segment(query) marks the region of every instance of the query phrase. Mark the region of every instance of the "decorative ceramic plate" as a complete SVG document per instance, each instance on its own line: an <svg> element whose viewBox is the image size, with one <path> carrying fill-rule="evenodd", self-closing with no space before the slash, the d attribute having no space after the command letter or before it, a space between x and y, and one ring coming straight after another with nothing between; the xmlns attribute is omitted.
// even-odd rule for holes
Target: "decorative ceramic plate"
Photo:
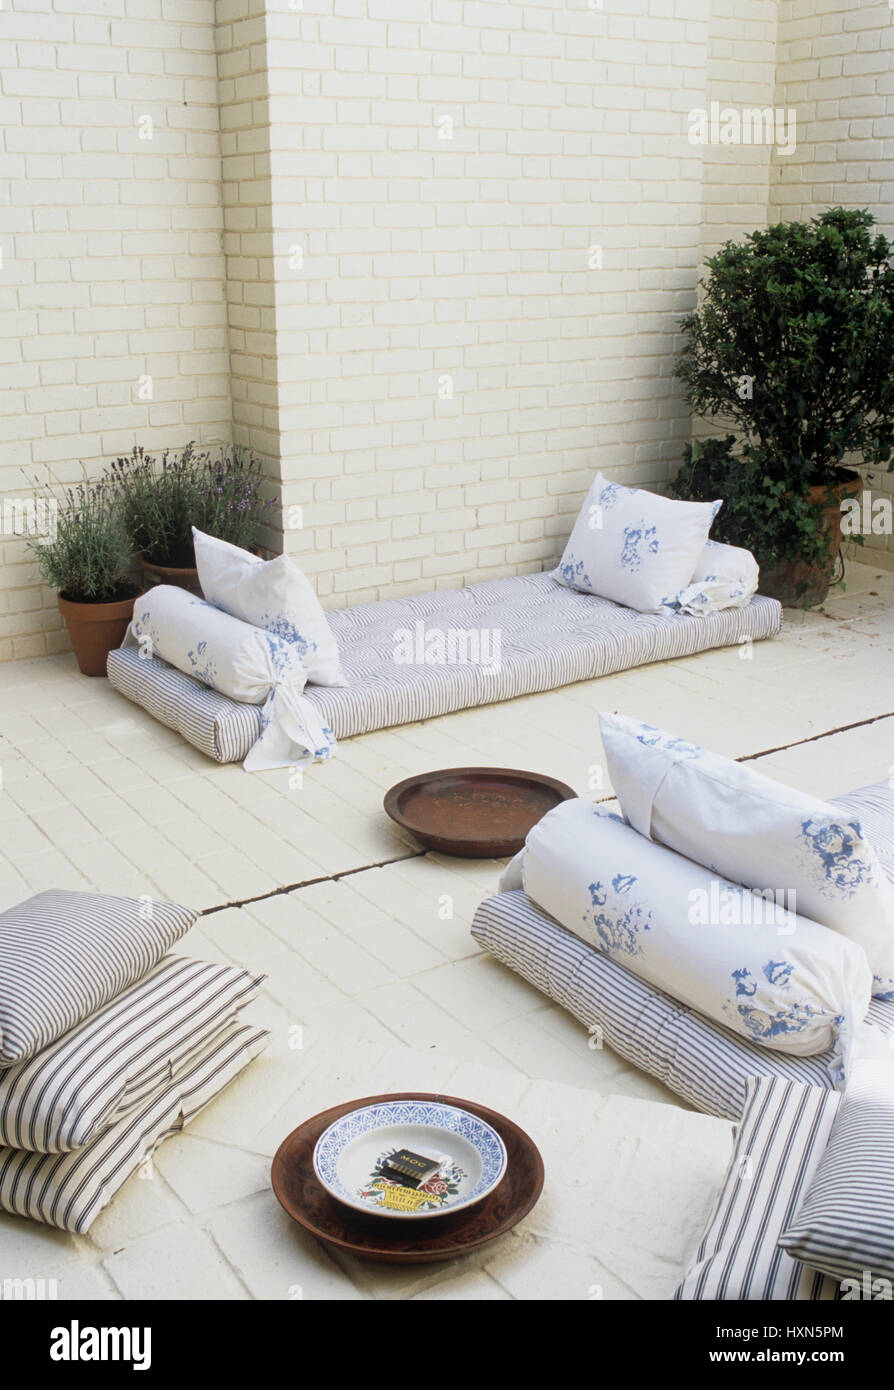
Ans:
<svg viewBox="0 0 894 1390"><path fill-rule="evenodd" d="M478 1116L449 1105L421 1100L396 1099L350 1111L330 1125L316 1143L313 1155L314 1170L321 1183L335 1199L359 1211L400 1220L418 1220L454 1213L482 1200L497 1186L506 1171L507 1155L503 1140L493 1127ZM384 1159L404 1149L438 1163L438 1171L419 1186L408 1186L378 1171Z"/></svg>
<svg viewBox="0 0 894 1390"><path fill-rule="evenodd" d="M401 1092L371 1095L335 1105L303 1121L280 1145L272 1163L271 1178L274 1193L289 1217L328 1248L365 1260L398 1264L424 1264L454 1260L501 1238L527 1216L539 1199L544 1185L544 1165L532 1139L510 1118L465 1098L428 1092ZM472 1113L490 1124L504 1140L508 1157L505 1176L480 1202L434 1221L414 1222L383 1220L333 1199L315 1174L312 1153L319 1138L337 1120L358 1109L398 1100L437 1103Z"/></svg>

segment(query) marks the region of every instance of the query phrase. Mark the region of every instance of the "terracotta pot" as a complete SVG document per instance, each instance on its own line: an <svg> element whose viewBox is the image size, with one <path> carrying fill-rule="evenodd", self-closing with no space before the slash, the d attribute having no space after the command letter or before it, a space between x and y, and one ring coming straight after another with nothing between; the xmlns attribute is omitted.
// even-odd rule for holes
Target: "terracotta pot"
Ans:
<svg viewBox="0 0 894 1390"><path fill-rule="evenodd" d="M135 593L127 599L92 603L71 601L59 595L58 606L66 624L79 668L86 676L104 676L106 672L106 660L110 651L120 646L133 615L134 604L139 594Z"/></svg>
<svg viewBox="0 0 894 1390"><path fill-rule="evenodd" d="M862 493L864 485L861 476L847 469L847 476L834 486L820 485L808 488L805 499L817 508L818 529L829 534L829 550L824 563L811 563L804 561L782 561L773 566L761 568L759 593L778 599L784 606L806 608L823 603L828 593L841 546L842 501L849 498L858 498ZM836 500L830 505L826 500L830 490Z"/></svg>
<svg viewBox="0 0 894 1390"><path fill-rule="evenodd" d="M160 565L149 561L144 557L140 557L140 563L149 583L174 585L185 589L192 593L202 596L202 592L199 582L197 569L193 567L176 567Z"/></svg>

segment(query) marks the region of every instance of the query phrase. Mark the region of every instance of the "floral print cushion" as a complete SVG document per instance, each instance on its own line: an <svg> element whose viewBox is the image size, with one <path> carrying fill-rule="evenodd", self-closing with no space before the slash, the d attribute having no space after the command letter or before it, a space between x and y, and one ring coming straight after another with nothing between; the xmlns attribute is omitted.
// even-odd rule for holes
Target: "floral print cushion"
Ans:
<svg viewBox="0 0 894 1390"><path fill-rule="evenodd" d="M746 764L718 755L633 718L603 712L600 721L610 779L625 816L638 831L747 888L783 897L797 912L851 939L864 950L873 973L873 995L894 1001L894 889L864 828L859 814L775 782Z"/></svg>
<svg viewBox="0 0 894 1390"><path fill-rule="evenodd" d="M865 1033L872 979L863 949L853 941L747 889L644 837L623 819L582 800L569 800L547 814L529 833L522 865L525 891L534 902L567 929L649 983L752 1042L803 1058L832 1050L832 1079L841 1084L853 1043L879 1042Z"/></svg>
<svg viewBox="0 0 894 1390"><path fill-rule="evenodd" d="M569 587L591 593L646 613L674 606L678 596L691 582L707 540L709 529L722 503L697 503L672 500L648 491L607 481L600 472L593 482L564 551L554 578Z"/></svg>
<svg viewBox="0 0 894 1390"><path fill-rule="evenodd" d="M322 607L310 582L296 563L284 554L267 562L243 549L192 528L199 579L205 599L215 607L254 626L268 631L296 648L303 664L308 682L328 686L345 686L347 682L342 671L338 647Z"/></svg>

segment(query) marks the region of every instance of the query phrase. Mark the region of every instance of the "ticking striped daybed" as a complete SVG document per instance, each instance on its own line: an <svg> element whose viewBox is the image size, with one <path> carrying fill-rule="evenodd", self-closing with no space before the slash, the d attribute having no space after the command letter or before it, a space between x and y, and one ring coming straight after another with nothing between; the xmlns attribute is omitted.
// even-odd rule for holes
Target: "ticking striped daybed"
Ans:
<svg viewBox="0 0 894 1390"><path fill-rule="evenodd" d="M710 1020L652 986L564 928L540 910L522 890L504 892L483 901L473 919L472 934L485 949L579 1019L593 1035L641 1069L653 1075L700 1111L724 1118L740 1119L748 1077L773 1076L830 1088L828 1065L832 1054L798 1057L767 1049ZM889 878L894 882L894 791L886 781L832 800L859 818ZM894 1003L873 999L867 1019L894 1035Z"/></svg>
<svg viewBox="0 0 894 1390"><path fill-rule="evenodd" d="M775 600L756 595L747 607L720 611L704 616L644 613L560 585L546 572L347 608L327 615L338 644L348 687L307 686L305 693L338 739L567 685L640 665L776 635L781 629L781 607ZM238 704L212 691L158 659L141 657L137 648L123 648L110 653L107 676L115 688L218 762L242 761L260 733L259 708ZM488 672L486 662L450 662L450 631L460 634L500 634L499 669ZM427 637L443 634L448 660L429 665L396 660L399 647L423 651Z"/></svg>

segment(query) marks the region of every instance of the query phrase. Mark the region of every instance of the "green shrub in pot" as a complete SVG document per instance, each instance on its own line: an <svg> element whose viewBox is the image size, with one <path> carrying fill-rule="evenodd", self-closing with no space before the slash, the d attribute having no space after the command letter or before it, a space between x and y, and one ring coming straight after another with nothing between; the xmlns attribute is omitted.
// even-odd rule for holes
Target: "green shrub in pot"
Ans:
<svg viewBox="0 0 894 1390"><path fill-rule="evenodd" d="M824 596L839 548L842 498L859 494L863 483L848 465L892 468L894 444L894 248L884 236L870 232L874 221L869 211L835 208L807 222L782 223L750 234L743 243L728 243L707 262L710 272L699 307L680 322L686 340L675 373L684 383L687 402L695 413L732 428L734 433L690 445L671 491L683 498L725 498L712 535L753 550L765 576L760 589L767 593L774 583L808 603Z"/></svg>

